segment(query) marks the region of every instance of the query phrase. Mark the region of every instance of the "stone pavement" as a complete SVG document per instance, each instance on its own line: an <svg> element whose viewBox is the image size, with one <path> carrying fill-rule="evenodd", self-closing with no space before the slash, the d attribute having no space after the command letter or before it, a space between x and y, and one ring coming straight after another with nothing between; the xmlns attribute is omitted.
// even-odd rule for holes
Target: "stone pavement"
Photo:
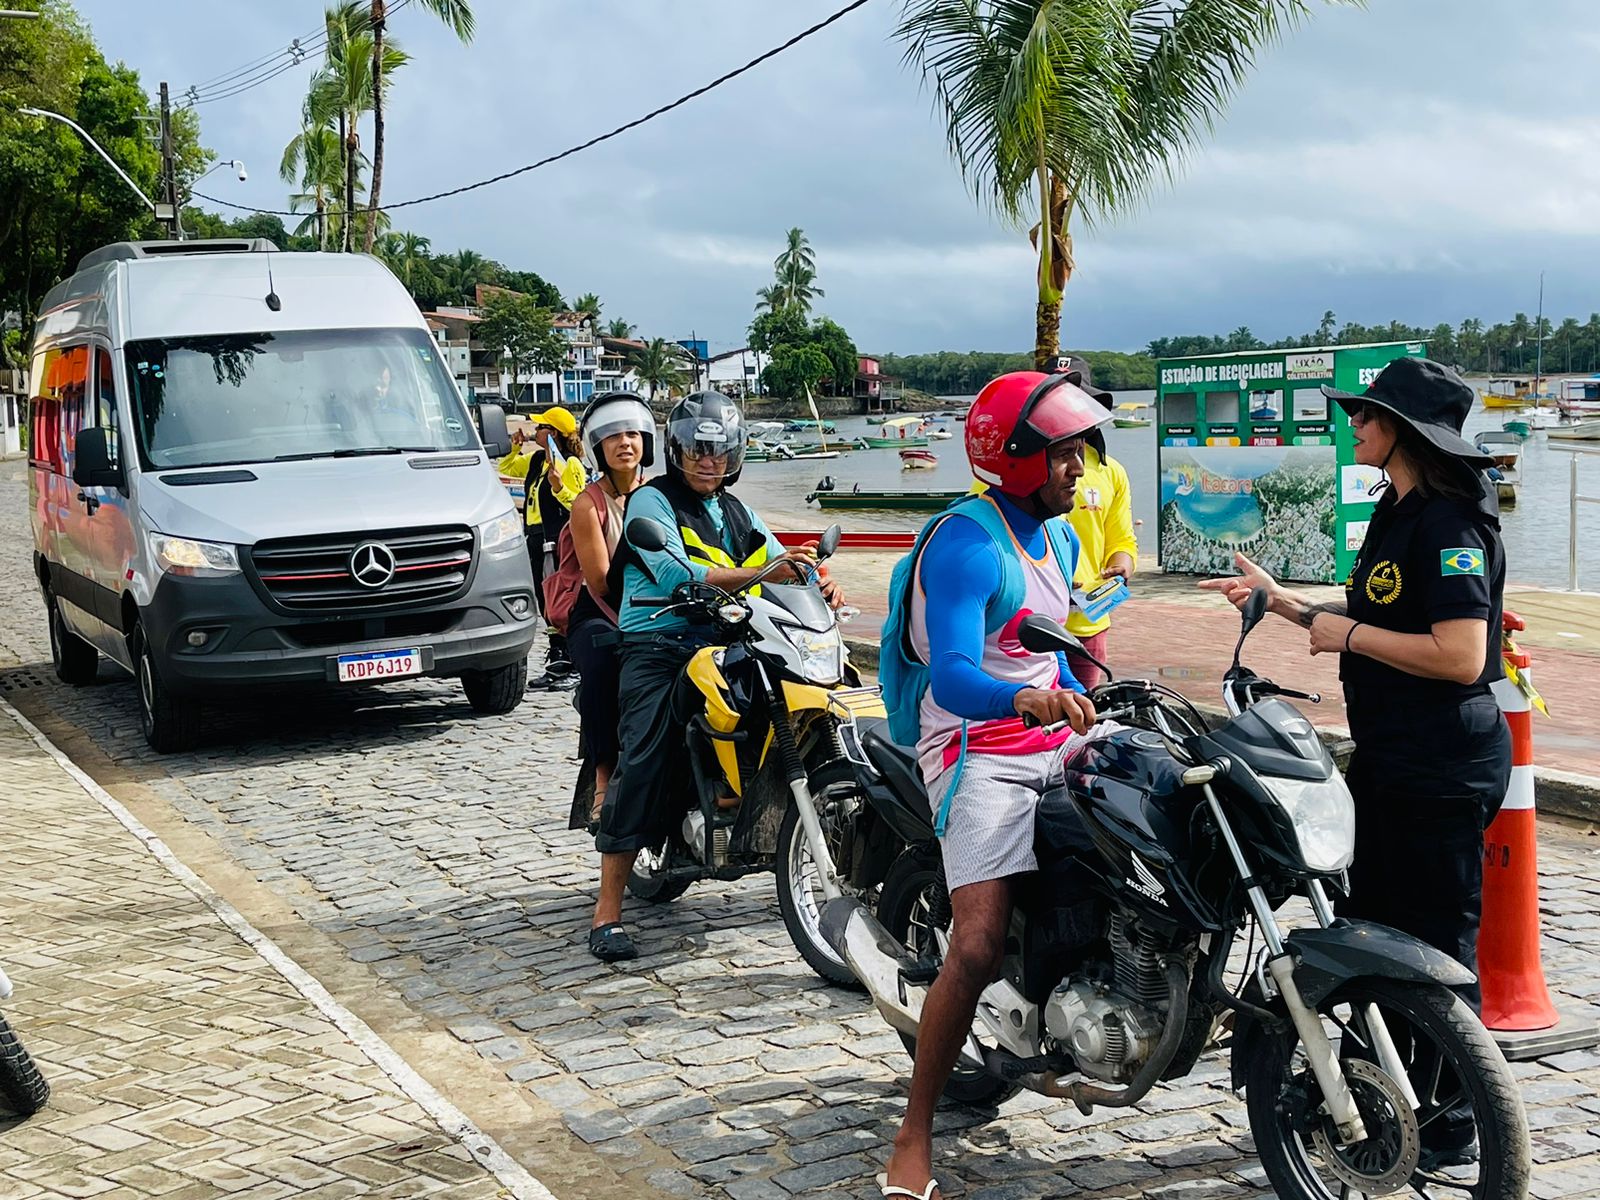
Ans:
<svg viewBox="0 0 1600 1200"><path fill-rule="evenodd" d="M820 984L799 961L778 921L770 877L696 886L672 906L628 908L645 958L622 969L595 963L583 946L597 869L589 840L564 828L573 774L574 722L566 697L536 697L506 718L474 719L453 683L423 680L375 692L250 702L217 714L206 744L192 754L157 758L137 734L131 685L106 669L98 687L66 689L50 674L41 610L26 573L27 531L17 474L0 465L0 691L153 826L162 821L211 847L223 861L203 869L229 897L269 892L280 942L310 941L330 951L318 959L297 955L350 1008L388 1014L372 1024L469 1115L494 1076L498 1109L528 1108L537 1126L523 1138L489 1130L561 1200L650 1195L779 1200L798 1194L869 1198L901 1112L909 1062L895 1036L857 995ZM1225 1063L1215 1060L1134 1112L1093 1114L1023 1095L996 1112L942 1111L939 1167L949 1197L1251 1197L1266 1194L1238 1098L1226 1088ZM1580 1053L1518 1068L1533 1112L1540 1199L1600 1194L1600 1054ZM1600 1001L1600 966L1589 948L1600 924L1600 842L1569 826L1545 829L1547 967L1566 998ZM441 1070L453 1051L473 1062Z"/></svg>
<svg viewBox="0 0 1600 1200"><path fill-rule="evenodd" d="M235 1193L256 1197L381 1195L486 1198L505 1194L500 1183L299 991L173 875L5 712L0 712L0 750L7 851L0 863L6 937L0 952L18 990L5 1011L54 1089L50 1106L30 1120L0 1122L0 1196L155 1197L179 1200Z"/></svg>

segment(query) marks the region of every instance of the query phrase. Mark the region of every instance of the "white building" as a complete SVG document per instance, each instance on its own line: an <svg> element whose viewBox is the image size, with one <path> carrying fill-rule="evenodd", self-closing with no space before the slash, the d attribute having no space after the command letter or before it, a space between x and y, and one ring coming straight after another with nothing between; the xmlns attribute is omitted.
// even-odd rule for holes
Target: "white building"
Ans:
<svg viewBox="0 0 1600 1200"><path fill-rule="evenodd" d="M748 348L740 348L710 357L705 368L708 388L726 393L740 399L757 394L760 368L760 354Z"/></svg>

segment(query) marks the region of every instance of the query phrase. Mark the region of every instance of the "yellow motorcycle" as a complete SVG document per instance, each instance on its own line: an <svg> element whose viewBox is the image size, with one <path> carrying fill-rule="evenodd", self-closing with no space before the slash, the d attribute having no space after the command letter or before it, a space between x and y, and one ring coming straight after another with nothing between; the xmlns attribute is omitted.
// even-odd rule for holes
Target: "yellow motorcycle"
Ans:
<svg viewBox="0 0 1600 1200"><path fill-rule="evenodd" d="M635 598L634 603L682 614L716 643L698 651L680 674L673 697L674 713L686 726L689 771L682 774L683 813L662 845L640 853L628 885L632 895L651 902L671 902L699 879L732 880L760 870L777 873L779 909L789 934L809 966L827 981L859 987L851 970L821 935L821 905L838 895L869 896L881 882L901 843L868 803L859 773L868 769L858 726L886 718L878 689L863 686L848 658L835 614L816 584L776 584L765 578L780 561L733 593L698 580L680 585L670 596ZM667 530L647 517L628 522L627 538L642 549L666 550ZM835 524L820 539L818 561L836 551L841 530Z"/></svg>

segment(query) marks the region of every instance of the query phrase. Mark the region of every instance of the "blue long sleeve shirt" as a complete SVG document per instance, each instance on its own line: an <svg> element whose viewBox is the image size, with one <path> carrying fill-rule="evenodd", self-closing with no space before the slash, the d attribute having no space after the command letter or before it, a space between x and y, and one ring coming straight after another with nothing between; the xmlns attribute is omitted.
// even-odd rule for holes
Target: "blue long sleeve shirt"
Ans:
<svg viewBox="0 0 1600 1200"><path fill-rule="evenodd" d="M943 521L924 546L919 571L926 600L924 617L929 647L930 688L936 705L954 715L975 722L1015 716L1014 699L1023 686L994 678L981 668L985 639L985 611L1002 584L1000 548L982 527L970 520L954 518ZM998 492L990 493L1020 545L1034 558L1043 557L1049 544L1043 522L1022 510ZM1085 691L1068 668L1065 655L1057 653L1062 688L1080 692ZM1067 614L1047 614L1063 620ZM1069 577L1076 564L1067 564Z"/></svg>

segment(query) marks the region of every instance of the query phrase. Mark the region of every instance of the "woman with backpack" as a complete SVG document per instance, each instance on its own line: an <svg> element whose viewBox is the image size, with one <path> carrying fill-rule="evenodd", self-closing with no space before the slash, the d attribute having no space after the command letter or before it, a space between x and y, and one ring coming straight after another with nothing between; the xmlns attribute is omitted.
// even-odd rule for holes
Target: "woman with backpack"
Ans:
<svg viewBox="0 0 1600 1200"><path fill-rule="evenodd" d="M655 422L647 403L633 392L597 394L592 401L581 426L581 439L600 476L573 500L570 521L562 537L559 568L547 585L547 609L553 621L564 622L569 650L581 680L578 702L587 765L593 765L594 801L581 823L594 827L618 754L618 684L620 665L616 604L621 582L613 587L612 578L627 497L644 482L644 471L654 460Z"/></svg>

